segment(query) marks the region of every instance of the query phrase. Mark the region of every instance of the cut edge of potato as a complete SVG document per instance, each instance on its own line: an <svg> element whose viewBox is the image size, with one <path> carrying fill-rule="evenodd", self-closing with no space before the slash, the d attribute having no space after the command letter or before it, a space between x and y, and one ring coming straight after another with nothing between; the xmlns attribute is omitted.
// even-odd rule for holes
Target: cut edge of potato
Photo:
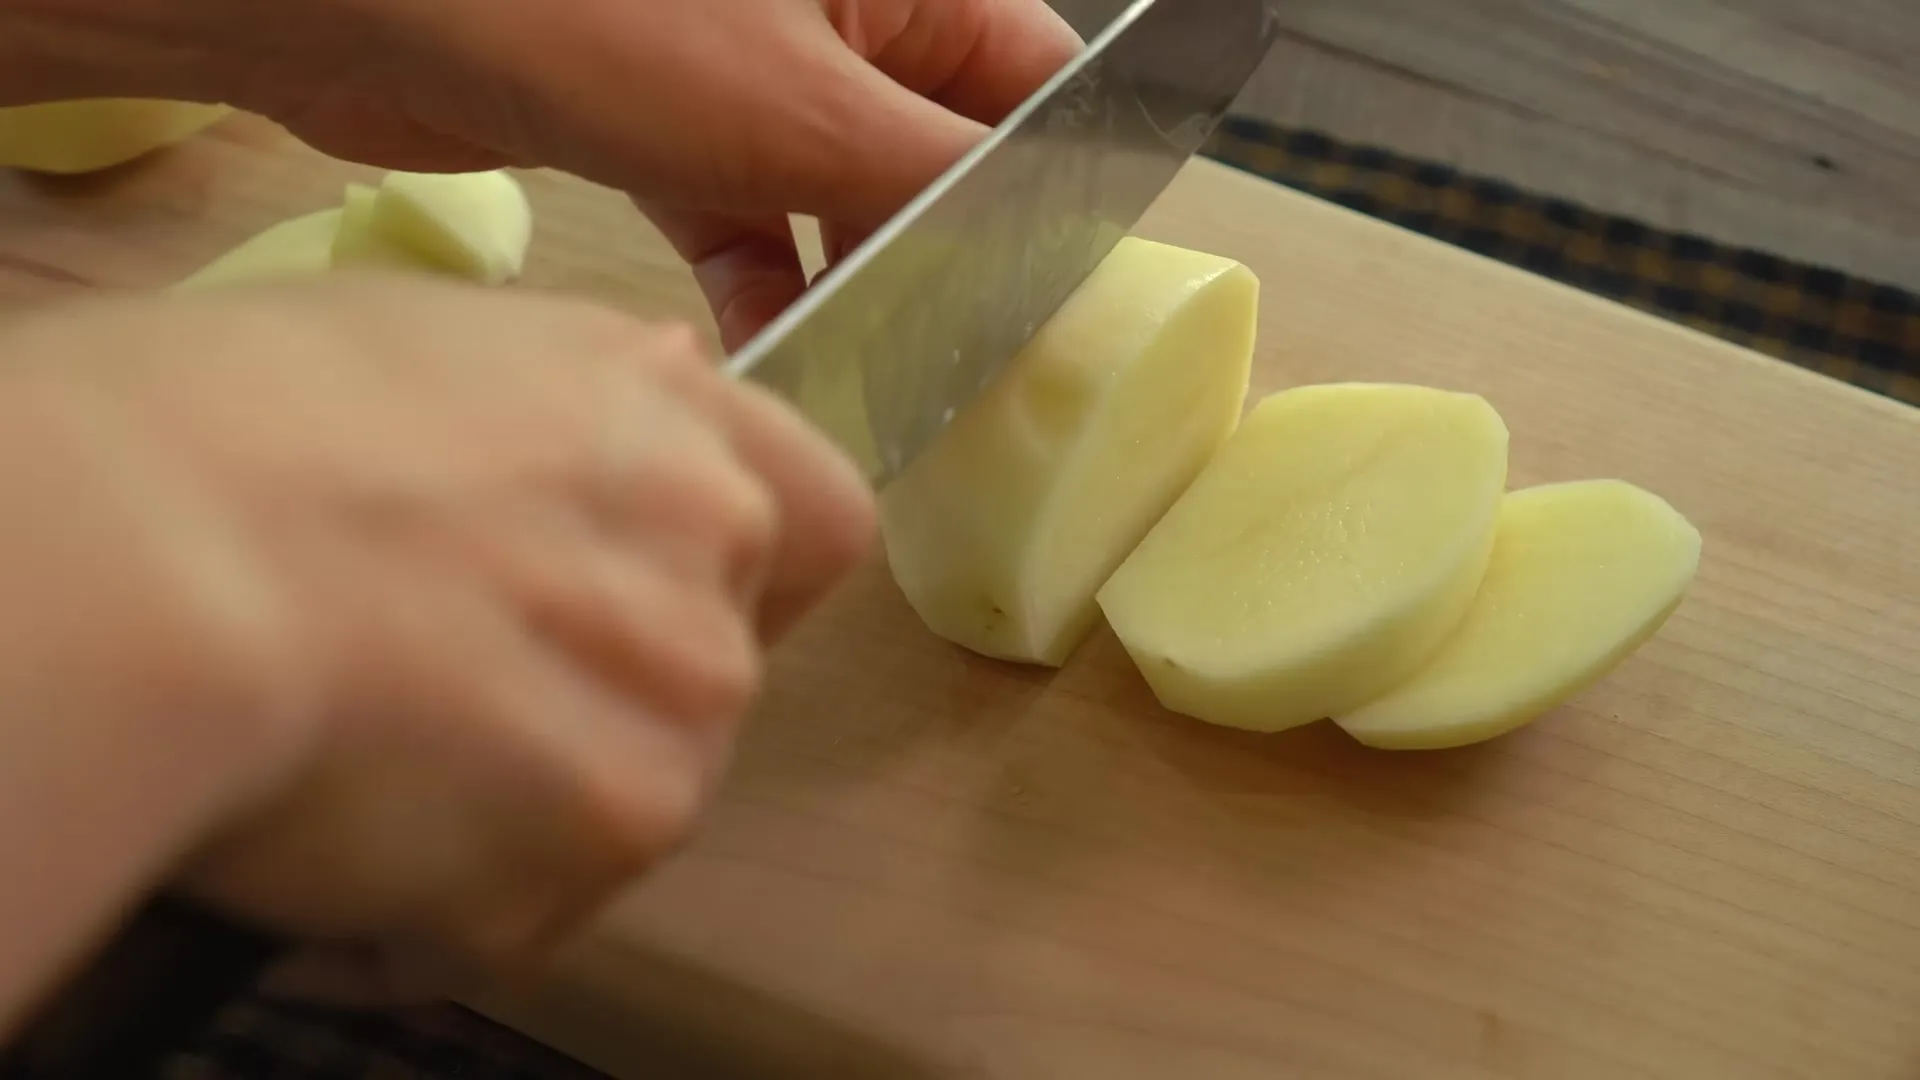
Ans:
<svg viewBox="0 0 1920 1080"><path fill-rule="evenodd" d="M233 247L172 286L172 291L188 291L246 283L317 276L329 272L333 240L343 212L339 206L312 212L276 222Z"/></svg>
<svg viewBox="0 0 1920 1080"><path fill-rule="evenodd" d="M1038 333L1023 352L881 498L882 532L892 574L927 629L951 643L996 660L1061 667L1100 621L1094 594L1234 428L1247 392L1258 298L1258 277L1234 260L1129 237ZM1111 447L1159 440L1143 463L1137 450L1115 462Z"/></svg>
<svg viewBox="0 0 1920 1080"><path fill-rule="evenodd" d="M338 228L330 246L330 267L336 270L375 268L440 270L439 266L421 258L410 249L378 228L375 221L375 206L378 196L377 187L352 181L344 191Z"/></svg>
<svg viewBox="0 0 1920 1080"><path fill-rule="evenodd" d="M1066 603L1074 612L1037 650L1036 664L1061 667L1102 622L1097 592L1198 475L1239 424L1248 391L1259 289L1257 277L1244 265L1224 260L1173 314L1135 362L1142 368L1194 367L1196 327L1214 320L1216 330L1229 318L1238 322L1207 350L1221 369L1186 381L1175 393L1154 402L1143 397L1152 393L1148 371L1134 371L1111 387L1089 421L1089 430L1063 463L1059 484L1082 494L1044 507L1036 523L1036 553L1026 568L1035 585L1069 574L1079 559L1068 553L1078 545L1073 531L1110 526L1110 519L1096 520L1099 502L1133 509L1117 530L1122 539L1106 545L1065 592L1080 598ZM1120 474L1097 458L1098 444L1149 440L1185 452ZM1112 481L1111 490L1083 493L1104 481ZM1153 421L1171 416L1175 431ZM1125 420L1134 421L1123 430L1114 430Z"/></svg>

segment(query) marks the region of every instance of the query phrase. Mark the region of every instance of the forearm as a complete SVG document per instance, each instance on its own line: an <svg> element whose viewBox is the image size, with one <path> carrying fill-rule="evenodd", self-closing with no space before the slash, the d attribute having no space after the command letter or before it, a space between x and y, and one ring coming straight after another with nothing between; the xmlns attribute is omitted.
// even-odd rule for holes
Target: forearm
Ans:
<svg viewBox="0 0 1920 1080"><path fill-rule="evenodd" d="M0 375L0 883L0 1040L59 978L112 930L119 916L169 876L176 862L238 808L262 793L276 764L265 713L274 707L255 691L244 643L272 634L252 613L261 610L251 586L234 574L223 552L192 544L199 531L184 530L132 497L73 499L76 488L134 493L141 486L112 427L69 402L49 403L14 368L60 333L22 343L19 336L0 332L0 351L11 369ZM52 357L72 364L95 361L78 339L71 355Z"/></svg>
<svg viewBox="0 0 1920 1080"><path fill-rule="evenodd" d="M187 0L171 3L148 0L0 0L0 106L95 97L145 97L208 100L217 92L207 74L214 69L210 50L217 44L196 33L185 13L194 8Z"/></svg>

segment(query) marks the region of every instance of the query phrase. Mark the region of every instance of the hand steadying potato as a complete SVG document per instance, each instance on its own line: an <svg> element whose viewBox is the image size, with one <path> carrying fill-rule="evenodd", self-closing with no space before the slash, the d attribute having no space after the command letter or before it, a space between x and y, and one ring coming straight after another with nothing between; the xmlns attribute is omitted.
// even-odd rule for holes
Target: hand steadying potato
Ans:
<svg viewBox="0 0 1920 1080"><path fill-rule="evenodd" d="M759 390L720 377L690 337L569 301L372 280L186 300L95 303L26 322L4 336L0 396L9 460L31 463L0 482L0 573L12 602L44 614L32 640L3 641L0 723L10 748L47 723L96 743L90 781L119 796L72 827L74 843L106 842L118 813L169 835L119 865L120 889L184 863L187 885L231 910L319 940L393 942L495 964L526 960L680 840L711 788L760 676L761 652L863 549L871 520L862 481L821 439ZM1 755L0 853L21 851L74 810L9 773L12 751ZM101 871L77 852L0 898L0 926L19 926L40 887L75 889ZM21 977L57 939L0 935L0 999L17 1008ZM106 918L110 897L70 895L57 913L67 946ZM177 767L152 771L156 744Z"/></svg>

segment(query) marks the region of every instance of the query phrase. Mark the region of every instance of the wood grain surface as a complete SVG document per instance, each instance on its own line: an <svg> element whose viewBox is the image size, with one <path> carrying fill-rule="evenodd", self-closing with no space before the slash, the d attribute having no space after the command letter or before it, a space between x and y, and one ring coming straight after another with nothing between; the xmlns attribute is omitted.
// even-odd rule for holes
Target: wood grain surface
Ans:
<svg viewBox="0 0 1920 1080"><path fill-rule="evenodd" d="M1104 631L1058 675L986 662L943 645L922 630L876 561L782 647L724 796L692 848L624 899L546 987L483 1005L620 1076L1387 1077L1900 1078L1920 1068L1920 413L1218 167L1196 163L1154 209L1141 234L1243 259L1264 281L1256 391L1327 379L1401 379L1486 393L1511 424L1515 483L1620 476L1662 493L1700 525L1707 543L1697 588L1661 635L1607 681L1529 729L1464 752L1394 755L1363 750L1327 724L1266 738L1213 729L1162 712ZM332 201L345 173L260 126L240 122L142 169L79 184L0 189L0 297L15 307L90 287L158 285L275 218ZM640 311L694 314L698 297L657 238L611 193L537 174L538 229L529 285L587 292Z"/></svg>
<svg viewBox="0 0 1920 1080"><path fill-rule="evenodd" d="M1246 114L1451 164L1673 230L1699 232L1720 242L1751 247L1916 289L1920 282L1920 6L1896 0L1353 0L1290 0L1278 6L1288 34L1236 107ZM1090 31L1119 10L1123 0L1052 0L1082 30Z"/></svg>

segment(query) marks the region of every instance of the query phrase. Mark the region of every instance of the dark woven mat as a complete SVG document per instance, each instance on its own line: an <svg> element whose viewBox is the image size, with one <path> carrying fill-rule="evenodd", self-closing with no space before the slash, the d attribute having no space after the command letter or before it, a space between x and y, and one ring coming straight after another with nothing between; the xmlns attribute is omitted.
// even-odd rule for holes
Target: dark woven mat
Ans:
<svg viewBox="0 0 1920 1080"><path fill-rule="evenodd" d="M1232 119L1217 134L1208 156L1261 176L1441 240L1665 317L1757 351L1920 406L1920 297L1902 289L1757 251L1721 245L1697 236L1667 232L1450 168L1373 148L1343 144L1318 133L1287 130L1254 120Z"/></svg>
<svg viewBox="0 0 1920 1080"><path fill-rule="evenodd" d="M1662 231L1429 163L1247 120L1232 120L1219 131L1208 154L1217 160L1445 241L1664 316L1764 353L1920 406L1920 298L1898 289L1769 255ZM261 999L241 1004L171 1070L177 1080L583 1080L598 1075L472 1013L451 1006L383 1016L355 1015Z"/></svg>

